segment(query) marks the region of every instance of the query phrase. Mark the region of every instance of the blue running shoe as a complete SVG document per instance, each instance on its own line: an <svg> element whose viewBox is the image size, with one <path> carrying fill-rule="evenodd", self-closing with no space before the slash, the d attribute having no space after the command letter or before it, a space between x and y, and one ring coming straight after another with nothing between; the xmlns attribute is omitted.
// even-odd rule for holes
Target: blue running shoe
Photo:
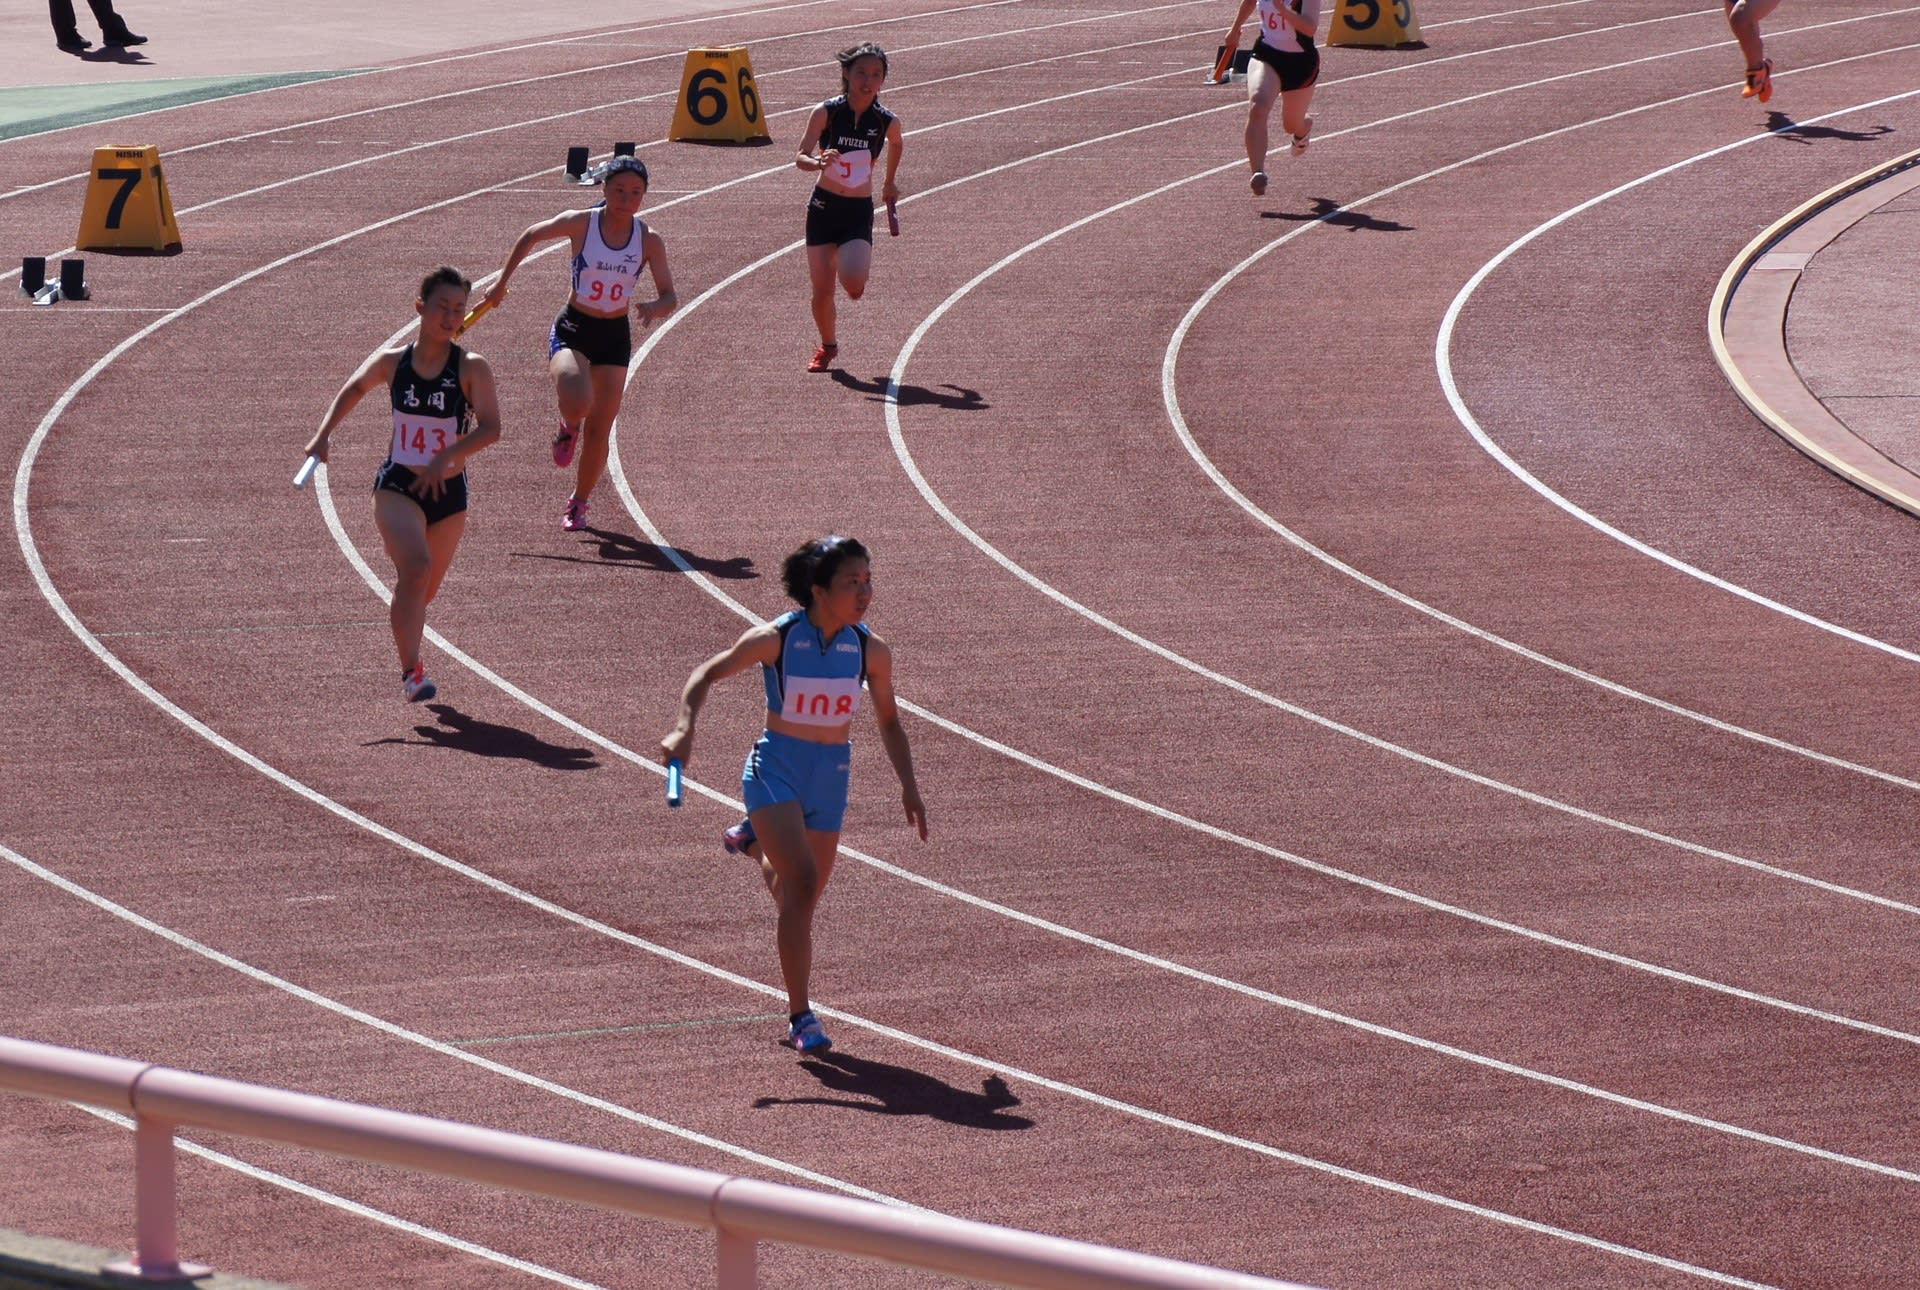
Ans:
<svg viewBox="0 0 1920 1290"><path fill-rule="evenodd" d="M810 1010L801 1014L800 1019L791 1024L786 1044L802 1054L812 1054L826 1051L832 1047L832 1041L825 1033L814 1013Z"/></svg>
<svg viewBox="0 0 1920 1290"><path fill-rule="evenodd" d="M747 854L747 848L755 844L757 838L749 819L744 819L736 825L724 831L722 836L723 846L729 854Z"/></svg>

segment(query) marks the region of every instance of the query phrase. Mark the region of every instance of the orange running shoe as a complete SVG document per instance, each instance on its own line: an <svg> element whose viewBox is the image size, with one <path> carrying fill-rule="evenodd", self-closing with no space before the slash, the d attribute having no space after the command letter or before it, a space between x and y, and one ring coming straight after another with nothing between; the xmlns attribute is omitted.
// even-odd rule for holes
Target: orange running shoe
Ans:
<svg viewBox="0 0 1920 1290"><path fill-rule="evenodd" d="M1742 98L1756 98L1763 104L1769 102L1772 96L1772 83L1771 79L1772 63L1770 59L1765 59L1760 67L1749 69L1746 74L1745 85L1742 91Z"/></svg>
<svg viewBox="0 0 1920 1290"><path fill-rule="evenodd" d="M824 344L817 349L809 361L806 370L813 373L827 371L837 356L837 344Z"/></svg>

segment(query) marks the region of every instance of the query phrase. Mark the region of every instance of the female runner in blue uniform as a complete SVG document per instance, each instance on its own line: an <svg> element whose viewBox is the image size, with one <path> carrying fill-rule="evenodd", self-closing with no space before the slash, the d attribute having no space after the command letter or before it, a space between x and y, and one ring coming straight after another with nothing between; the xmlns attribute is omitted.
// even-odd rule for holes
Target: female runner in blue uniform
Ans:
<svg viewBox="0 0 1920 1290"><path fill-rule="evenodd" d="M416 340L401 347L379 350L367 359L336 396L304 453L326 462L331 433L363 397L384 386L391 392L392 432L390 452L375 478L374 495L375 522L397 573L390 605L390 626L403 671L403 696L414 703L433 698L438 688L425 675L421 651L427 609L448 570L465 527L468 496L466 460L501 437L501 421L493 377L485 359L452 343L467 311L471 282L455 268L442 267L425 277L415 307L421 318Z"/></svg>
<svg viewBox="0 0 1920 1290"><path fill-rule="evenodd" d="M810 305L821 343L806 367L809 372L827 371L837 356L836 279L852 301L863 297L870 272L873 246L873 170L884 155L885 171L882 192L892 233L899 233L893 208L900 198L896 178L902 151L902 132L898 117L876 101L889 69L882 47L868 41L837 54L842 70L843 94L824 103L812 112L795 161L799 169L820 175L808 205L805 237L812 294Z"/></svg>
<svg viewBox="0 0 1920 1290"><path fill-rule="evenodd" d="M901 785L905 816L925 841L929 826L892 689L892 651L862 623L873 594L868 551L856 540L833 536L808 542L787 558L782 570L786 591L803 608L745 632L733 646L694 669L684 689L679 723L661 742L663 759L691 764L696 720L712 684L758 663L768 692L765 730L748 757L742 779L749 822L727 832L728 851L757 847L764 880L777 905L777 943L791 1021L786 1043L802 1052L817 1052L832 1046L809 1006L813 911L832 872L848 798L852 724L863 680L872 702L883 746Z"/></svg>
<svg viewBox="0 0 1920 1290"><path fill-rule="evenodd" d="M1258 9L1261 30L1251 52L1249 83L1249 108L1244 140L1251 171L1250 188L1254 196L1263 196L1269 184L1264 162L1268 149L1270 115L1276 98L1281 102L1283 127L1291 137L1291 154L1298 157L1306 152L1313 123L1308 111L1319 75L1320 61L1314 38L1321 10L1321 0L1240 0L1237 13L1225 40L1229 49L1237 46L1244 23Z"/></svg>
<svg viewBox="0 0 1920 1290"><path fill-rule="evenodd" d="M1767 103L1772 97L1772 63L1765 56L1760 24L1777 6L1779 0L1726 0L1727 22L1746 60L1746 72L1742 95Z"/></svg>
<svg viewBox="0 0 1920 1290"><path fill-rule="evenodd" d="M560 424L552 444L553 462L564 469L578 455L575 486L563 513L561 528L569 532L586 529L588 498L606 470L611 428L620 410L632 351L628 307L645 327L670 315L678 304L662 238L637 217L648 187L647 167L634 156L618 156L603 168L605 201L595 209L568 211L526 229L516 241L498 278L484 299L491 306L505 300L511 275L533 247L547 241L569 238L573 251L570 301L554 323L549 336L549 371L556 384ZM642 269L650 272L658 296L650 302L638 300L637 288Z"/></svg>

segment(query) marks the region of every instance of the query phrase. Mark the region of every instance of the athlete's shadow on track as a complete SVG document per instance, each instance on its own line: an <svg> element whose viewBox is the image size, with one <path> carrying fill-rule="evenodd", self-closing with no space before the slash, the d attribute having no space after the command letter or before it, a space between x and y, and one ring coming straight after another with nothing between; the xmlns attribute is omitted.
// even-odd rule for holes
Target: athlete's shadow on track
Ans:
<svg viewBox="0 0 1920 1290"><path fill-rule="evenodd" d="M1023 1116L1006 1114L1007 1109L1021 1104L998 1074L987 1077L979 1094L958 1088L913 1069L830 1051L801 1061L801 1066L829 1089L846 1097L760 1097L753 1104L756 1109L782 1105L813 1105L839 1107L892 1116L926 1116L967 1129L1010 1130L1033 1128L1034 1122Z"/></svg>
<svg viewBox="0 0 1920 1290"><path fill-rule="evenodd" d="M1340 203L1330 198L1313 198L1312 207L1308 212L1262 211L1261 218L1302 222L1321 222L1355 231L1398 232L1413 231L1413 226L1375 217L1356 211L1340 211Z"/></svg>
<svg viewBox="0 0 1920 1290"><path fill-rule="evenodd" d="M461 712L450 704L430 703L426 706L440 721L438 726L421 725L414 727L417 739L389 738L372 741L366 746L389 744L412 744L445 748L485 757L522 759L549 769L564 770L590 770L599 768L592 748L561 746L547 742L530 733L514 727L482 721Z"/></svg>
<svg viewBox="0 0 1920 1290"><path fill-rule="evenodd" d="M914 385L899 386L896 401L901 406L931 406L960 411L983 410L989 407L980 392L951 384L944 384L937 389ZM831 371L831 378L840 386L868 395L872 401L883 402L887 400L890 381L886 376L865 381L839 369Z"/></svg>
<svg viewBox="0 0 1920 1290"><path fill-rule="evenodd" d="M589 527L583 531L598 544L597 558L524 552L515 553L517 557L567 562L635 566L657 572L678 573L679 568L662 547L620 532ZM695 571L723 580L744 580L758 578L752 559L743 556L721 559L699 556L683 551L679 553Z"/></svg>
<svg viewBox="0 0 1920 1290"><path fill-rule="evenodd" d="M1805 144L1811 144L1818 140L1832 140L1858 142L1871 142L1893 132L1893 127L1884 124L1868 130L1850 130L1824 125L1799 125L1787 113L1777 110L1769 110L1766 127L1770 133L1777 133L1781 138Z"/></svg>

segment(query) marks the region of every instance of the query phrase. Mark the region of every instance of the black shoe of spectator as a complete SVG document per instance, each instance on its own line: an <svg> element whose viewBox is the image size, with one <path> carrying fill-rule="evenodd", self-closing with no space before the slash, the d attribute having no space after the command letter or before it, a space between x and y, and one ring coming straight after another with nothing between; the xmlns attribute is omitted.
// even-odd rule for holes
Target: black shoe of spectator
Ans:
<svg viewBox="0 0 1920 1290"><path fill-rule="evenodd" d="M58 36L56 44L60 50L71 53L82 53L91 47L91 41L75 32Z"/></svg>
<svg viewBox="0 0 1920 1290"><path fill-rule="evenodd" d="M133 33L130 29L122 28L119 32L103 36L104 44L109 47L122 48L147 43L147 37Z"/></svg>

